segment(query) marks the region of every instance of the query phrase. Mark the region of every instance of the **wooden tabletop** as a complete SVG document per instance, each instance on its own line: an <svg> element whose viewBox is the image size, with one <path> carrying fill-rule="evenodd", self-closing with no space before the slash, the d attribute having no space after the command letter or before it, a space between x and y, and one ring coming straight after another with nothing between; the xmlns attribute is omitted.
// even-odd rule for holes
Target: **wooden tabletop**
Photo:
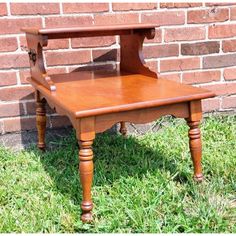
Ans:
<svg viewBox="0 0 236 236"><path fill-rule="evenodd" d="M106 32L112 32L110 31L116 32L121 31L136 30L140 30L151 29L156 27L156 25L152 24L146 24L139 23L135 24L123 24L103 25L98 25L84 26L84 25L76 27L56 28L41 28L29 27L20 29L22 30L22 31L30 34L41 35L46 35L50 37L50 35L61 34L75 33L80 34L88 34L92 32L99 32L102 34L106 34Z"/></svg>
<svg viewBox="0 0 236 236"><path fill-rule="evenodd" d="M80 72L76 72L51 76L52 81L56 84L57 90L53 93L43 86L32 81L31 82L40 92L60 107L76 116L77 118L122 111L158 106L182 102L213 97L214 93L204 89L178 83L160 78L156 79L146 76L138 74L131 75L131 74L115 72L99 71L93 72L84 71Z"/></svg>

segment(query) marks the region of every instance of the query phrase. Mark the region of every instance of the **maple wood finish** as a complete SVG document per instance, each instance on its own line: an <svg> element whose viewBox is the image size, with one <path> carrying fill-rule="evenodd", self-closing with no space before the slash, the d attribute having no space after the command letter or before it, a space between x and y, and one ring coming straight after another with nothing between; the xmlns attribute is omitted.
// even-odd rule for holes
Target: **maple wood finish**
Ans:
<svg viewBox="0 0 236 236"><path fill-rule="evenodd" d="M38 92L36 90L36 124L38 132L38 142L37 144L38 148L44 151L46 146L45 143L45 139L46 121L46 109L45 107L46 103L45 99L40 100Z"/></svg>
<svg viewBox="0 0 236 236"><path fill-rule="evenodd" d="M22 30L26 32L29 53L31 70L31 77L29 80L36 90L38 142L38 146L41 150L45 148L45 132L46 124L45 101L61 115L67 115L70 119L72 124L75 129L80 148L79 155L80 162L79 167L80 176L83 192L83 198L81 206L82 210L81 221L88 222L92 220L92 212L93 204L91 196L91 190L93 175L93 156L92 145L95 138L95 134L106 130L116 123L120 123L120 132L125 136L127 132L125 122L142 123L150 122L164 115L170 114L176 117L185 118L190 128L189 131L190 148L194 169L194 177L197 181L201 181L203 177L201 166L201 137L199 125L202 116L201 103L201 99L213 97L213 93L207 90L166 80L158 77L156 73L145 67L142 55L142 45L145 37L149 39L153 38L155 33L155 25L145 24L132 24L128 25L96 26L69 28L62 28L44 29L28 28ZM120 35L120 57L121 59L119 71L84 71L62 74L48 76L44 66L42 48L47 45L48 39L96 36L106 36L109 35Z"/></svg>
<svg viewBox="0 0 236 236"><path fill-rule="evenodd" d="M91 191L93 176L93 153L92 148L93 140L80 140L79 143L80 148L79 155L79 161L80 159L79 166L80 178L82 186L83 192L83 198L81 206L82 210L82 214L81 218L83 222L90 221L92 218L92 213L91 213L93 206L91 195Z"/></svg>

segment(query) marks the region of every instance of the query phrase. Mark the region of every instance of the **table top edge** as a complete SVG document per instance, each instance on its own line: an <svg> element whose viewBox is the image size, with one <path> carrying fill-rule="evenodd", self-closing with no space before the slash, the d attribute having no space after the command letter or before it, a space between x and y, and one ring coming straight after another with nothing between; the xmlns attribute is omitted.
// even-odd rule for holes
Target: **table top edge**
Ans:
<svg viewBox="0 0 236 236"><path fill-rule="evenodd" d="M62 33L66 33L85 32L102 31L106 31L125 30L136 30L141 29L139 30L146 29L152 29L158 26L155 24L137 23L133 23L135 24L123 24L103 25L86 25L88 26L80 25L72 27L47 27L43 28L31 27L25 27L21 28L21 31L32 34L41 35L53 34Z"/></svg>

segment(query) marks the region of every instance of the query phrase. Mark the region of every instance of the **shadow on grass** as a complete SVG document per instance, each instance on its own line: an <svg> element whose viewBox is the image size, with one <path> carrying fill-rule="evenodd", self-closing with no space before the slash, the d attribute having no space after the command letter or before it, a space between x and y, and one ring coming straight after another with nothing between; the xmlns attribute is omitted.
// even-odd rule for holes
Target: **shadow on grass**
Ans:
<svg viewBox="0 0 236 236"><path fill-rule="evenodd" d="M149 147L149 143L140 143L136 137L132 136L125 138L120 135L106 133L97 135L93 146L94 154L94 169L95 167L93 185L98 187L108 185L112 186L119 178L128 178L132 176L142 179L147 173L151 174L155 172L159 169L162 171L168 171L172 177L175 174L174 181L184 183L190 178L185 173L179 171L173 157L171 159L165 156L165 150L162 151L158 146L152 143L152 148ZM54 181L56 190L67 196L76 204L80 204L81 202L82 192L78 172L78 147L76 138L74 133L66 138L54 141L55 142L50 143L51 150L42 153L34 149L35 152L40 155L40 158L45 170Z"/></svg>

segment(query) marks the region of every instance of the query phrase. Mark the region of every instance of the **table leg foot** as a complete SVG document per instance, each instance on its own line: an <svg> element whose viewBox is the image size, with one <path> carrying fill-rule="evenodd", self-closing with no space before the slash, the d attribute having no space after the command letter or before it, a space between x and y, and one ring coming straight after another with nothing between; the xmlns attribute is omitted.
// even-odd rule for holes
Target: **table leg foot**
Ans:
<svg viewBox="0 0 236 236"><path fill-rule="evenodd" d="M202 153L201 134L199 126L200 122L201 121L195 121L187 120L188 126L190 127L189 132L189 143L192 161L193 161L194 171L194 180L198 182L201 182L203 179L202 168L201 163Z"/></svg>
<svg viewBox="0 0 236 236"><path fill-rule="evenodd" d="M128 135L127 134L127 128L125 122L120 122L120 128L119 132L124 136Z"/></svg>
<svg viewBox="0 0 236 236"><path fill-rule="evenodd" d="M199 182L199 183L203 181L204 179L204 178L203 174L199 175L194 175L194 181Z"/></svg>
<svg viewBox="0 0 236 236"><path fill-rule="evenodd" d="M82 211L82 213L81 218L82 222L87 223L89 223L93 221L92 211L93 205L92 201L88 202L82 201L81 207Z"/></svg>
<svg viewBox="0 0 236 236"><path fill-rule="evenodd" d="M39 149L44 151L46 147L45 143L45 139L46 123L46 110L45 106L46 102L45 100L41 100L36 102L36 123L38 134L38 140L37 145Z"/></svg>
<svg viewBox="0 0 236 236"><path fill-rule="evenodd" d="M93 204L91 196L91 191L93 176L93 153L92 148L93 140L85 141L80 140L79 143L80 148L79 155L79 161L80 159L79 167L80 177L83 193L83 198L81 206L82 211L81 220L84 222L91 222L92 220L92 212Z"/></svg>

